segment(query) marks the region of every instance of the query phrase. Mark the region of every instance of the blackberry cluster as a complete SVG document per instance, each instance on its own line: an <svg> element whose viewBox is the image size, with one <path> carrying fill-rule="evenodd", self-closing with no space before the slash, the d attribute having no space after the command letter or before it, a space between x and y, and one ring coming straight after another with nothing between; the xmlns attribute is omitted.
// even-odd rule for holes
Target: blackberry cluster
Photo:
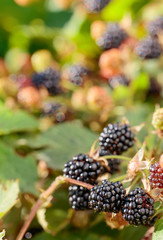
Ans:
<svg viewBox="0 0 163 240"><path fill-rule="evenodd" d="M127 35L125 31L121 28L120 27L118 24L114 23L109 23L111 24L108 24L106 31L103 33L101 37L97 39L97 44L100 48L104 50L108 50L114 48L118 48L121 44L127 37Z"/></svg>
<svg viewBox="0 0 163 240"><path fill-rule="evenodd" d="M160 31L163 31L163 16L160 16L153 21L149 23L148 28L149 33L153 36L157 36L157 33L158 35Z"/></svg>
<svg viewBox="0 0 163 240"><path fill-rule="evenodd" d="M80 181L88 183L93 184L95 183L97 178L104 172L104 168L100 165L100 163L91 158L87 155L81 154L77 154L79 155L74 156L72 161L67 162L64 166L64 168L63 172L65 177L68 177Z"/></svg>
<svg viewBox="0 0 163 240"><path fill-rule="evenodd" d="M83 187L75 185L73 185L69 187L69 204L71 205L72 209L78 210L82 210L89 209L88 203L88 199L90 191L87 189Z"/></svg>
<svg viewBox="0 0 163 240"><path fill-rule="evenodd" d="M55 95L58 94L62 92L60 82L61 79L59 71L49 68L44 71L39 73L35 73L32 78L32 82L34 86L38 88L43 87L45 87L51 95Z"/></svg>
<svg viewBox="0 0 163 240"><path fill-rule="evenodd" d="M79 65L75 64L77 65L73 65L69 67L68 72L68 77L69 81L76 85L80 85L78 86L82 85L85 77L88 76L89 72L88 68L87 68L83 66L78 64Z"/></svg>
<svg viewBox="0 0 163 240"><path fill-rule="evenodd" d="M122 184L119 182L110 182L107 180L103 180L101 184L102 185L97 185L93 187L90 191L89 199L89 203L90 207L96 211L101 212L101 211L108 212L108 211L118 213L120 210L124 200L125 196L125 191L123 188Z"/></svg>
<svg viewBox="0 0 163 240"><path fill-rule="evenodd" d="M150 182L151 187L154 188L163 188L163 168L161 168L160 164L156 162L157 163L152 164L149 169L150 173L150 174L148 178Z"/></svg>
<svg viewBox="0 0 163 240"><path fill-rule="evenodd" d="M156 219L151 217L154 215L154 200L147 194L145 192L142 188L136 188L136 189L130 192L125 199L125 200L124 204L122 208L123 218L131 224L138 225L142 224L143 225L149 226L153 225Z"/></svg>
<svg viewBox="0 0 163 240"><path fill-rule="evenodd" d="M135 50L136 53L140 58L145 59L150 59L159 58L161 54L162 51L161 46L156 38L149 37L139 42Z"/></svg>
<svg viewBox="0 0 163 240"><path fill-rule="evenodd" d="M99 139L99 143L102 150L104 150L108 151L112 154L120 155L123 152L127 150L128 150L128 148L132 147L134 143L134 134L131 130L129 125L128 124L124 124L116 123L114 124L108 124L108 126L104 128L100 135Z"/></svg>
<svg viewBox="0 0 163 240"><path fill-rule="evenodd" d="M114 173L119 171L121 169L119 169L121 161L120 159L116 159L112 158L114 159L106 159L108 163L108 166L110 169L109 173L111 174L115 174ZM99 156L104 156L111 155L110 152L103 150L100 149L99 152Z"/></svg>
<svg viewBox="0 0 163 240"><path fill-rule="evenodd" d="M94 13L99 12L111 1L109 0L84 0L84 4L86 8L90 13Z"/></svg>
<svg viewBox="0 0 163 240"><path fill-rule="evenodd" d="M113 89L114 89L119 86L121 85L124 86L128 86L129 84L129 80L124 76L126 75L118 74L120 75L115 75L110 78L109 78L108 82L110 87Z"/></svg>

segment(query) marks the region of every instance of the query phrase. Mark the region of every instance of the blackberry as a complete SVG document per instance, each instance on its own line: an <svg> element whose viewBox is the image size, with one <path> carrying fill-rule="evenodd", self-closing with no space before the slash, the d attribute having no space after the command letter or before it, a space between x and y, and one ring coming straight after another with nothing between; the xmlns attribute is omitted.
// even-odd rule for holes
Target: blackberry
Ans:
<svg viewBox="0 0 163 240"><path fill-rule="evenodd" d="M68 72L68 80L74 84L76 85L80 85L79 86L83 84L85 77L89 75L89 71L88 68L85 67L81 65L77 64L75 65L73 65L69 67Z"/></svg>
<svg viewBox="0 0 163 240"><path fill-rule="evenodd" d="M104 150L108 151L112 154L120 155L123 152L127 150L128 150L128 148L132 147L134 142L134 134L131 130L129 125L128 124L124 124L117 123L113 124L108 124L108 126L104 128L100 135L99 139L99 143L101 147L102 150Z"/></svg>
<svg viewBox="0 0 163 240"><path fill-rule="evenodd" d="M119 74L117 75L115 75L110 78L109 78L108 82L110 87L113 89L114 89L119 86L121 85L124 86L128 86L129 84L129 80L124 76L126 75Z"/></svg>
<svg viewBox="0 0 163 240"><path fill-rule="evenodd" d="M113 159L106 159L108 163L108 166L110 169L109 173L111 174L115 174L114 173L119 171L121 169L119 169L121 161L120 159L116 159L112 158ZM100 149L99 154L99 156L104 156L111 155L110 152L103 150Z"/></svg>
<svg viewBox="0 0 163 240"><path fill-rule="evenodd" d="M160 57L162 51L161 46L156 38L149 37L139 42L135 50L136 53L140 58L145 59L152 59Z"/></svg>
<svg viewBox="0 0 163 240"><path fill-rule="evenodd" d="M156 219L151 217L154 215L154 200L147 194L145 192L142 188L136 188L136 189L130 192L125 199L124 206L123 204L122 210L123 218L131 224L138 225L144 225L148 226L153 225Z"/></svg>
<svg viewBox="0 0 163 240"><path fill-rule="evenodd" d="M59 103L55 102L51 103L50 102L46 103L43 107L43 117L47 117L45 116L51 117L55 120L59 122L61 122L65 120L66 109L65 106Z"/></svg>
<svg viewBox="0 0 163 240"><path fill-rule="evenodd" d="M111 0L84 0L84 4L87 10L92 13L100 12L110 1Z"/></svg>
<svg viewBox="0 0 163 240"><path fill-rule="evenodd" d="M32 82L34 86L38 88L43 87L45 87L51 95L55 95L60 93L62 92L60 82L61 79L59 71L49 68L44 71L39 73L35 73L32 77Z"/></svg>
<svg viewBox="0 0 163 240"><path fill-rule="evenodd" d="M122 184L119 182L110 182L107 180L103 180L101 184L102 185L97 185L93 187L90 191L89 199L89 203L90 207L96 211L101 212L101 211L108 212L113 212L118 213L120 210L124 200L125 196L125 191L123 188Z"/></svg>
<svg viewBox="0 0 163 240"><path fill-rule="evenodd" d="M163 188L163 168L161 168L160 164L156 162L157 163L152 164L149 169L150 173L149 177L148 177L150 184L152 188Z"/></svg>
<svg viewBox="0 0 163 240"><path fill-rule="evenodd" d="M82 210L89 209L88 202L89 192L91 192L87 189L83 187L75 185L73 185L69 187L69 202L72 208L73 209L78 210Z"/></svg>
<svg viewBox="0 0 163 240"><path fill-rule="evenodd" d="M97 44L100 48L104 50L108 50L114 48L118 48L121 44L127 37L127 36L126 32L122 29L121 28L118 24L114 23L109 23L111 24L108 24L106 31L103 33L101 37L96 40Z"/></svg>
<svg viewBox="0 0 163 240"><path fill-rule="evenodd" d="M79 155L74 156L72 161L67 162L64 166L64 171L63 169L64 176L84 182L88 183L93 184L95 183L97 178L104 172L104 167L101 166L99 162L96 161L92 158L87 155L81 154L77 154Z"/></svg>
<svg viewBox="0 0 163 240"><path fill-rule="evenodd" d="M149 23L148 28L149 33L153 36L158 36L156 35L160 33L159 32L163 31L163 16L160 16L158 17L153 21Z"/></svg>

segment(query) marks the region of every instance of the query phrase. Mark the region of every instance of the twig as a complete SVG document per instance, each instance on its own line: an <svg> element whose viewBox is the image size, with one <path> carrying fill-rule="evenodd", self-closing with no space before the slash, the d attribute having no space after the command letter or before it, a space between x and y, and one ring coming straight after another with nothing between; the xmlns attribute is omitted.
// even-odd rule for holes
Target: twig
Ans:
<svg viewBox="0 0 163 240"><path fill-rule="evenodd" d="M88 189L91 189L93 186L89 184L72 179L66 177L60 176L56 178L49 187L49 188L42 193L37 201L32 208L30 213L27 219L21 229L16 239L17 240L22 240L27 230L35 216L38 210L41 206L46 200L58 187L60 185L66 182L77 185L82 186Z"/></svg>

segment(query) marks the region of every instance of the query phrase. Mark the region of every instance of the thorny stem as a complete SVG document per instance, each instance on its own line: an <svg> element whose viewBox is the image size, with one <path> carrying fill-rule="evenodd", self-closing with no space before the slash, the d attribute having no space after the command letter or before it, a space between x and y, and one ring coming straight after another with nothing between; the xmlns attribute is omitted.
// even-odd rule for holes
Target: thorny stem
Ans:
<svg viewBox="0 0 163 240"><path fill-rule="evenodd" d="M102 158L109 159L119 159L127 161L130 161L131 159L131 158L119 155L109 155L105 156L102 156Z"/></svg>
<svg viewBox="0 0 163 240"><path fill-rule="evenodd" d="M54 191L62 184L67 182L73 184L85 187L85 188L90 189L93 187L92 185L82 182L69 178L61 176L58 176L52 183L47 190L46 190L42 193L41 194L39 198L32 208L30 213L24 224L21 229L16 239L17 240L22 240L27 230L35 216L38 210L41 206Z"/></svg>
<svg viewBox="0 0 163 240"><path fill-rule="evenodd" d="M127 195L128 194L133 186L140 180L141 176L139 173L134 179L131 184L126 190Z"/></svg>

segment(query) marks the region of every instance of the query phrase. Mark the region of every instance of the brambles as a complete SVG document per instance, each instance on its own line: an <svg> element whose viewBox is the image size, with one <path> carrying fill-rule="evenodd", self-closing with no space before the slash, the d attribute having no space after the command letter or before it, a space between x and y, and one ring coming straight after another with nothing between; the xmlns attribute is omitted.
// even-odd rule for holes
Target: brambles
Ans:
<svg viewBox="0 0 163 240"><path fill-rule="evenodd" d="M148 177L148 178L150 182L151 187L154 188L163 188L163 167L162 169L160 165L157 161L156 163L152 164L149 169L150 173Z"/></svg>
<svg viewBox="0 0 163 240"><path fill-rule="evenodd" d="M101 37L96 40L98 46L104 50L106 50L114 48L118 48L121 44L127 37L127 35L126 33L118 24L114 23L109 23L105 31L102 35Z"/></svg>
<svg viewBox="0 0 163 240"><path fill-rule="evenodd" d="M34 86L38 88L45 87L51 95L55 95L60 93L62 92L60 82L60 75L58 71L50 68L44 71L39 73L35 73L32 78L32 82L34 85Z"/></svg>
<svg viewBox="0 0 163 240"><path fill-rule="evenodd" d="M89 209L88 201L89 193L90 191L87 189L83 187L75 185L73 185L69 187L69 204L71 205L72 209L78 210L82 210Z"/></svg>
<svg viewBox="0 0 163 240"><path fill-rule="evenodd" d="M84 0L84 4L87 10L92 13L100 12L110 1L111 0Z"/></svg>
<svg viewBox="0 0 163 240"><path fill-rule="evenodd" d="M162 51L161 46L156 38L149 37L139 42L135 50L136 53L140 58L145 59L150 59L159 58L161 54Z"/></svg>
<svg viewBox="0 0 163 240"><path fill-rule="evenodd" d="M100 164L100 163L96 161L92 158L87 155L83 154L79 154L75 156L74 156L72 161L67 162L64 166L64 171L63 169L64 176L81 181L88 183L94 184L95 183L97 178L103 173L104 169Z"/></svg>
<svg viewBox="0 0 163 240"><path fill-rule="evenodd" d="M124 190L122 185L120 182L116 182L114 183L107 180L103 180L101 184L99 185L94 186L90 191L89 201L90 207L96 211L100 212L102 211L107 212L109 211L117 213L119 212L123 203L125 195L125 190Z"/></svg>
<svg viewBox="0 0 163 240"><path fill-rule="evenodd" d="M154 214L154 200L147 194L145 192L142 188L136 188L136 189L130 192L125 199L124 206L123 204L122 211L124 219L130 223L130 224L139 225L141 225L140 224L149 226L154 225L156 218L152 218L152 217Z"/></svg>
<svg viewBox="0 0 163 240"><path fill-rule="evenodd" d="M106 150L113 154L120 154L125 151L129 149L128 148L132 147L134 143L134 134L131 130L129 125L116 123L117 124L108 124L108 126L104 128L100 135L99 140L100 141L99 143L102 150Z"/></svg>

